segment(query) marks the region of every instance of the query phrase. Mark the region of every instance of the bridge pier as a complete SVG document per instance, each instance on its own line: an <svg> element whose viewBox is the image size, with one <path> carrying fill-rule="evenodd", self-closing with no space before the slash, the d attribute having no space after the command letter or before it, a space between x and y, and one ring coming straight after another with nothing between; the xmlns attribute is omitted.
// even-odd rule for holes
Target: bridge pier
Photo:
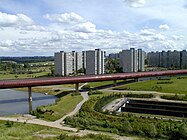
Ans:
<svg viewBox="0 0 187 140"><path fill-rule="evenodd" d="M134 78L135 82L138 82L139 80L139 78Z"/></svg>
<svg viewBox="0 0 187 140"><path fill-rule="evenodd" d="M113 80L113 86L116 86L117 84L117 80Z"/></svg>
<svg viewBox="0 0 187 140"><path fill-rule="evenodd" d="M28 87L28 95L29 109L29 114L32 110L32 87Z"/></svg>
<svg viewBox="0 0 187 140"><path fill-rule="evenodd" d="M75 91L78 92L79 92L79 83L76 83L75 86Z"/></svg>

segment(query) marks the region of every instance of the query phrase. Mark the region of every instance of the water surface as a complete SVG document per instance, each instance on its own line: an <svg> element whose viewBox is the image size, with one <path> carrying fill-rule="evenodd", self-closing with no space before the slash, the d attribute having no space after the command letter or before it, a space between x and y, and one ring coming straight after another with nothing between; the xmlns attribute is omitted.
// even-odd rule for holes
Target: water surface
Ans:
<svg viewBox="0 0 187 140"><path fill-rule="evenodd" d="M14 90L8 89L1 89L0 92L0 116L15 114L22 114L29 113L28 95L28 92ZM52 104L56 102L57 97L50 95L46 95L39 93L37 93L33 92L32 95L33 99L32 106L34 111L38 106Z"/></svg>

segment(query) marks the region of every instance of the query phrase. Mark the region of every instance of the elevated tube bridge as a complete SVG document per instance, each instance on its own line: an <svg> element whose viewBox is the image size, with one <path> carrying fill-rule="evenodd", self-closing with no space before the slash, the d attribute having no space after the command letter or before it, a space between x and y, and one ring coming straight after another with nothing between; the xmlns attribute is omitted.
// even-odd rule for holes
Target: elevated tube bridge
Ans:
<svg viewBox="0 0 187 140"><path fill-rule="evenodd" d="M28 99L30 107L29 108L29 113L32 109L32 87L41 86L55 85L66 84L75 84L76 91L78 92L79 87L79 83L91 82L106 81L114 81L114 85L116 82L116 80L135 79L146 77L152 77L167 76L178 75L187 74L187 70L169 70L167 71L157 71L145 72L127 73L110 74L96 75L92 75L76 76L62 77L44 78L23 79L9 80L0 80L0 89L15 88L28 87L28 95L29 95Z"/></svg>

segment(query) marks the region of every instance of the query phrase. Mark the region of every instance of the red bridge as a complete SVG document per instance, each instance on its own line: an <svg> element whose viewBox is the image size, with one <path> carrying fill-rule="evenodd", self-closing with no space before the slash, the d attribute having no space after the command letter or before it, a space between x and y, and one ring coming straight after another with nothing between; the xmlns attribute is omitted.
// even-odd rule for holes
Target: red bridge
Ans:
<svg viewBox="0 0 187 140"><path fill-rule="evenodd" d="M168 76L182 74L187 74L187 70L171 70L167 71L160 71L146 72L128 73L110 74L98 75L94 75L76 76L63 77L47 78L42 78L26 79L8 80L0 80L0 89L13 88L28 87L29 95L29 103L32 103L31 88L31 87L40 86L54 85L65 84L76 84L76 91L78 91L79 83L91 82L102 81L108 81L112 80L112 81L129 79L134 78L136 79L146 77L147 77ZM32 109L33 108L30 108L30 112Z"/></svg>

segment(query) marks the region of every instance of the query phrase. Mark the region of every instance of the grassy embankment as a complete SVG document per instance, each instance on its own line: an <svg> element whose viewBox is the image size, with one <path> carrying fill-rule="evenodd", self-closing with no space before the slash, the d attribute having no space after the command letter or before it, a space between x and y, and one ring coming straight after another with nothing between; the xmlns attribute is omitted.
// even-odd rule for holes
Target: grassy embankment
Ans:
<svg viewBox="0 0 187 140"><path fill-rule="evenodd" d="M179 77L180 76L176 76L174 77L170 77L166 79L155 80L151 80L135 83L128 84L120 86L113 88L115 90L128 90L145 91L157 91L165 93L169 93L182 94L186 94L187 92L187 76L183 76Z"/></svg>
<svg viewBox="0 0 187 140"><path fill-rule="evenodd" d="M72 133L64 131L63 131L59 129L49 127L38 125L29 124L25 123L21 123L6 121L0 121L0 139L3 140L13 140L17 139L22 140L22 139L27 140L65 140L103 140L114 140L114 139L108 136L102 135L95 135L91 134L80 137L78 136L69 136L67 135Z"/></svg>
<svg viewBox="0 0 187 140"><path fill-rule="evenodd" d="M76 116L68 117L65 119L65 123L70 125L74 127L78 127L84 129L88 129L100 131L105 131L122 135L126 135L137 136L153 139L169 139L173 138L186 139L187 137L187 125L186 121L182 122L173 121L165 119L159 119L155 117L152 118L148 117L146 118L142 116L130 113L124 113L120 114L105 112L106 113L101 112L103 106L112 100L116 99L117 98L123 97L129 94L112 94L105 96L104 97L101 93L96 95L91 95L91 96L90 100L85 103L82 108ZM139 95L139 98L145 96L147 97L147 94L143 95L135 94L131 94L131 97L136 97L136 99Z"/></svg>
<svg viewBox="0 0 187 140"><path fill-rule="evenodd" d="M78 103L82 101L82 97L79 93L78 95L70 94L71 93L75 91L71 90L73 91L68 91L62 88L72 88L73 85L58 85L56 86L38 87L32 88L33 93L34 92L43 93L47 93L51 95L54 95L59 98L56 102L55 104L43 106L37 107L37 109L33 111L32 110L32 114L38 116L36 117L41 118L45 120L54 121L61 118L62 117L70 112L75 108ZM18 90L27 90L27 88L22 88Z"/></svg>

